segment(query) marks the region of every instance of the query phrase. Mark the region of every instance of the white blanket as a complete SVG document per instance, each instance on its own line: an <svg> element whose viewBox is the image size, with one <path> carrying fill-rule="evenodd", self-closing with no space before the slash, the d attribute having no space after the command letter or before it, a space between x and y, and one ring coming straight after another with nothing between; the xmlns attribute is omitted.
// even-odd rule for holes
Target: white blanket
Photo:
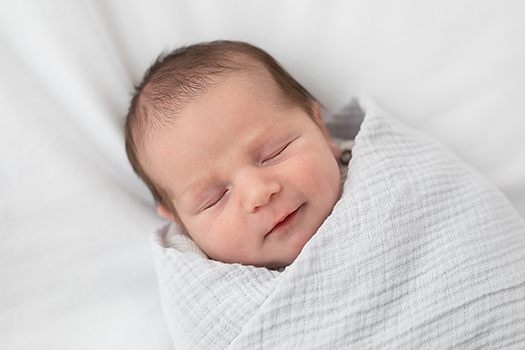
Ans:
<svg viewBox="0 0 525 350"><path fill-rule="evenodd" d="M338 349L351 347L359 349L401 348L525 348L525 223L502 194L483 178L437 142L400 124L370 102L360 100L366 115L357 138L343 195L330 216L307 244L295 262L280 273L262 268L215 262L193 253L167 248L163 240L169 225L153 235L153 244L167 325L177 348L258 349Z"/></svg>

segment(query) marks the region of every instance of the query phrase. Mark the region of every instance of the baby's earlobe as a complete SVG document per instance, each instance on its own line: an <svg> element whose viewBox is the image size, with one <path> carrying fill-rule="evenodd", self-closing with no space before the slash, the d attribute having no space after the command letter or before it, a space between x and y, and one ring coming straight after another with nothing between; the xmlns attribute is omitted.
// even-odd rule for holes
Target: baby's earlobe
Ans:
<svg viewBox="0 0 525 350"><path fill-rule="evenodd" d="M171 221L178 222L177 218L175 218L175 215L168 209L163 205L162 204L158 204L156 208L159 215L164 218Z"/></svg>

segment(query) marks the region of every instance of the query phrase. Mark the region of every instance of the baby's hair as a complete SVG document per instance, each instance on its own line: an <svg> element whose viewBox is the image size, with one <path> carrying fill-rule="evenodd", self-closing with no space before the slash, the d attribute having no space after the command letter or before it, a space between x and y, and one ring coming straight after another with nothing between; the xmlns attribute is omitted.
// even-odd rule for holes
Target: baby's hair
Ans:
<svg viewBox="0 0 525 350"><path fill-rule="evenodd" d="M265 80L264 75L269 73L278 88L279 99L288 105L300 108L313 118L312 103L317 100L283 69L276 60L264 51L248 43L235 41L213 41L179 48L167 54L161 54L145 73L141 83L135 87L125 125L125 145L128 158L135 172L144 182L152 193L156 202L166 207L176 216L176 211L170 200L170 193L152 180L139 160L138 153L145 142L145 138L173 121L187 104L218 85L234 74L245 74L257 81Z"/></svg>

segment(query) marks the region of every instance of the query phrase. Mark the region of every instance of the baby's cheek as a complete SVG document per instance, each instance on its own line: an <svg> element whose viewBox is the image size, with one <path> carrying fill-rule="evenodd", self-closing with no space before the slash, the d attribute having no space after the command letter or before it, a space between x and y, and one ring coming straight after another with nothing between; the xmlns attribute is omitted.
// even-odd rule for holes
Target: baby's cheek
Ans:
<svg viewBox="0 0 525 350"><path fill-rule="evenodd" d="M238 241L244 241L247 239L246 232L250 229L247 216L242 208L234 205L232 205L221 213L219 218L208 227L214 232L214 240L220 240L223 242L230 242L240 248Z"/></svg>
<svg viewBox="0 0 525 350"><path fill-rule="evenodd" d="M340 191L340 175L339 168L335 159L336 158L324 158L322 162L315 163L317 166L310 168L313 170L310 172L311 180L310 186L311 185L317 196L321 197L319 199L320 203L326 203L327 206L333 206L339 197Z"/></svg>
<svg viewBox="0 0 525 350"><path fill-rule="evenodd" d="M327 189L327 187L331 187L339 181L339 170L335 158L332 159L314 154L308 157L306 157L301 161L296 170L297 177L304 183L316 188L323 187L323 191Z"/></svg>

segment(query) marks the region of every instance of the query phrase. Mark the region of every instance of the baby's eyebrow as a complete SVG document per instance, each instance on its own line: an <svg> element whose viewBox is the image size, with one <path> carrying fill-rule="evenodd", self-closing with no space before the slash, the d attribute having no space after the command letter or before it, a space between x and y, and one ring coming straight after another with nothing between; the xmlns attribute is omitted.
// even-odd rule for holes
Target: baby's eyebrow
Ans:
<svg viewBox="0 0 525 350"><path fill-rule="evenodd" d="M207 199L209 194L211 190L216 184L213 180L207 177L197 177L185 186L181 192L177 195L175 197L178 204L191 210L195 210Z"/></svg>

